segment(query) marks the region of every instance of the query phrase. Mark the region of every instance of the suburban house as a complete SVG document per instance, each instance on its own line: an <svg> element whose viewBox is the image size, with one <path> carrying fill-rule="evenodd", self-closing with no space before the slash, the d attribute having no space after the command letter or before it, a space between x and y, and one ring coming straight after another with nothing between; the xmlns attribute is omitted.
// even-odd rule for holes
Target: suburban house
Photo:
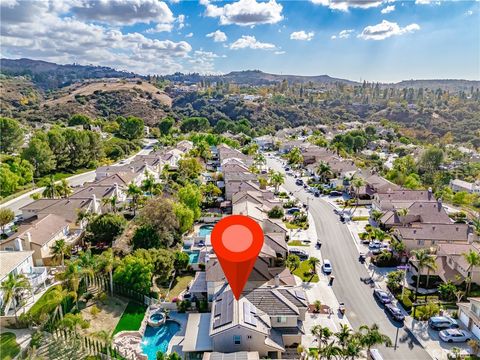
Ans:
<svg viewBox="0 0 480 360"><path fill-rule="evenodd" d="M435 248L441 244L470 244L477 238L472 228L467 224L454 223L450 224L429 224L419 223L406 227L395 227L393 233L394 236L405 244L407 251L422 248Z"/></svg>
<svg viewBox="0 0 480 360"><path fill-rule="evenodd" d="M437 201L417 201L413 203L407 208L406 215L399 213L399 209L387 210L383 215L379 221L381 226L384 228L389 229L396 226L408 226L414 223L437 224L452 224L453 222L448 215L440 199Z"/></svg>
<svg viewBox="0 0 480 360"><path fill-rule="evenodd" d="M469 182L458 179L453 179L455 180L450 180L450 188L455 192L463 192L461 191L467 192L473 194L480 194L480 182L471 183Z"/></svg>
<svg viewBox="0 0 480 360"><path fill-rule="evenodd" d="M17 252L28 251L32 252L33 263L37 266L49 266L55 263L52 255L51 248L58 239L65 239L66 243L73 246L79 242L83 233L82 229L72 229L72 222L63 217L55 214L47 214L21 224L18 231L5 240L0 243L0 249L7 251L14 251L16 256Z"/></svg>
<svg viewBox="0 0 480 360"><path fill-rule="evenodd" d="M480 298L469 298L467 303L458 303L458 318L462 324L478 338L480 338Z"/></svg>
<svg viewBox="0 0 480 360"><path fill-rule="evenodd" d="M33 291L44 284L47 279L47 269L44 267L35 267L33 261L33 251L17 251L13 255L11 251L2 251L0 253L0 284L8 278L9 274L13 274L14 276L22 274L26 276L31 286ZM0 308L5 308L5 313L8 314L9 310L13 308L15 299L13 299L7 304L3 303L4 296L2 290L0 290Z"/></svg>
<svg viewBox="0 0 480 360"><path fill-rule="evenodd" d="M475 242L468 244L439 244L437 248L436 257L436 262L437 266L436 275L440 276L441 279L446 282L450 281L457 284L464 282L469 275L469 266L463 254L465 254L472 250L480 253L480 245ZM471 270L472 283L480 284L480 268L474 266Z"/></svg>
<svg viewBox="0 0 480 360"><path fill-rule="evenodd" d="M103 166L96 169L96 175L95 180L98 181L110 176L118 174L119 176L123 178L126 183L133 183L139 186L145 178L150 175L151 176L158 180L159 174L157 167L151 166L142 161L139 163L134 163L122 166Z"/></svg>
<svg viewBox="0 0 480 360"><path fill-rule="evenodd" d="M295 347L300 344L304 331L303 324L307 307L305 294L303 290L295 288L263 288L247 292L237 301L228 286L224 291L217 295L212 304L212 310L210 314L190 314L186 331L185 342L182 349L184 353L195 352L204 352L237 353L247 351L257 351L260 357L267 357L273 359L282 357L282 353L289 347Z"/></svg>
<svg viewBox="0 0 480 360"><path fill-rule="evenodd" d="M405 208L409 208L414 202L437 202L433 194L432 189L424 190L395 189L394 189L391 189L387 191L378 192L373 195L372 209L384 212L390 210Z"/></svg>
<svg viewBox="0 0 480 360"><path fill-rule="evenodd" d="M276 137L269 135L264 135L259 137L254 138L255 143L258 145L261 150L270 150L274 148L276 143L279 141Z"/></svg>

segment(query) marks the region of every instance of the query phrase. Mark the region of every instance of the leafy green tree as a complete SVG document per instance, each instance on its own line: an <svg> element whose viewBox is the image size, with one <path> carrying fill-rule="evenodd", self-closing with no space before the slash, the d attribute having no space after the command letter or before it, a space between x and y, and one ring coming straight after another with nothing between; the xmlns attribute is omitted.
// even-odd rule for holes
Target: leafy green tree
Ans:
<svg viewBox="0 0 480 360"><path fill-rule="evenodd" d="M186 158L178 161L178 172L181 176L182 178L186 179L193 180L199 177L203 168L202 166L196 158Z"/></svg>
<svg viewBox="0 0 480 360"><path fill-rule="evenodd" d="M126 118L121 117L117 118L117 122L118 122L120 126L118 135L125 139L132 140L138 139L142 137L144 132L144 121L137 117L131 116Z"/></svg>
<svg viewBox="0 0 480 360"><path fill-rule="evenodd" d="M153 275L157 277L156 281L165 282L170 279L173 273L174 269L174 261L175 259L174 254L171 250L163 249L137 249L133 254L137 257L142 258L153 264ZM153 282L153 276L152 279Z"/></svg>
<svg viewBox="0 0 480 360"><path fill-rule="evenodd" d="M434 175L438 171L440 166L443 162L444 158L444 153L442 149L435 146L431 146L425 150L421 157L419 161L419 166L422 176L423 174L424 181L428 184L433 184Z"/></svg>
<svg viewBox="0 0 480 360"><path fill-rule="evenodd" d="M201 208L200 208L202 201L203 197L201 192L199 188L194 185L190 183L179 189L177 194L179 201L185 205L193 211L195 220L199 218L201 214Z"/></svg>
<svg viewBox="0 0 480 360"><path fill-rule="evenodd" d="M54 178L52 174L48 179L48 182L46 183L44 191L42 193L43 196L48 198L53 199L59 195L58 187Z"/></svg>
<svg viewBox="0 0 480 360"><path fill-rule="evenodd" d="M60 322L60 327L65 328L69 330L74 332L76 336L78 331L80 329L87 329L90 325L90 324L87 320L83 319L82 314L80 313L75 314L71 313L65 315L63 319Z"/></svg>
<svg viewBox="0 0 480 360"><path fill-rule="evenodd" d="M463 254L463 256L465 260L468 265L467 272L468 275L466 280L467 284L466 292L466 296L468 296L471 290L472 276L473 269L480 266L480 254L476 251L470 249L468 252Z"/></svg>
<svg viewBox="0 0 480 360"><path fill-rule="evenodd" d="M16 120L4 117L0 117L0 152L10 154L15 152L19 149L23 142L23 131L18 121Z"/></svg>
<svg viewBox="0 0 480 360"><path fill-rule="evenodd" d="M87 125L91 124L92 120L87 116L82 114L73 114L68 121L68 125L70 126L83 125Z"/></svg>
<svg viewBox="0 0 480 360"><path fill-rule="evenodd" d="M175 270L179 271L180 270L184 270L188 267L189 263L189 255L186 253L182 251L176 251L174 257L175 258L174 263Z"/></svg>
<svg viewBox="0 0 480 360"><path fill-rule="evenodd" d="M143 294L149 294L152 283L154 264L143 257L137 256L134 254L126 255L119 263L114 273L114 281L129 287Z"/></svg>
<svg viewBox="0 0 480 360"><path fill-rule="evenodd" d="M188 231L192 228L194 221L194 212L188 207L182 203L175 203L174 206L174 212L179 224L179 232L182 234Z"/></svg>
<svg viewBox="0 0 480 360"><path fill-rule="evenodd" d="M111 245L114 239L122 233L126 225L126 221L124 217L120 215L110 214L112 213L106 213L98 216L88 223L87 228L87 239L94 243L105 243Z"/></svg>
<svg viewBox="0 0 480 360"><path fill-rule="evenodd" d="M193 131L206 131L210 128L210 124L207 118L203 117L187 117L182 120L181 126L180 124L180 129L183 133L187 133Z"/></svg>
<svg viewBox="0 0 480 360"><path fill-rule="evenodd" d="M109 275L110 289L110 293L113 294L113 272L118 260L115 256L112 249L110 248L105 251L99 255L95 256L95 263L99 271Z"/></svg>
<svg viewBox="0 0 480 360"><path fill-rule="evenodd" d="M167 244L166 247L170 247L178 238L179 226L179 222L174 211L174 204L172 200L160 197L154 197L156 198L149 199L139 214L137 220L139 225L151 225L156 230L163 242Z"/></svg>
<svg viewBox="0 0 480 360"><path fill-rule="evenodd" d="M5 226L14 220L15 216L14 212L10 209L5 207L6 208L0 208L0 228L2 233L6 232L5 231Z"/></svg>
<svg viewBox="0 0 480 360"><path fill-rule="evenodd" d="M26 160L23 159L18 156L4 156L2 160L3 164L2 165L8 166L11 172L12 172L19 177L18 183L22 186L31 183L33 179L34 168L32 164Z"/></svg>
<svg viewBox="0 0 480 360"><path fill-rule="evenodd" d="M134 183L132 181L128 186L126 193L131 199L131 205L133 209L134 212L133 216L137 215L136 214L136 211L138 207L138 202L142 192L141 188Z"/></svg>
<svg viewBox="0 0 480 360"><path fill-rule="evenodd" d="M441 299L447 301L454 301L456 297L455 294L457 290L457 287L450 281L448 281L448 282L440 284L438 287L438 292L440 296Z"/></svg>
<svg viewBox="0 0 480 360"><path fill-rule="evenodd" d="M268 213L268 217L271 218L275 219L279 219L283 218L284 214L284 212L282 208L278 206L274 206Z"/></svg>
<svg viewBox="0 0 480 360"><path fill-rule="evenodd" d="M160 131L163 136L169 135L175 123L174 119L171 117L167 117L165 118L159 122L158 127Z"/></svg>
<svg viewBox="0 0 480 360"><path fill-rule="evenodd" d="M23 150L22 154L22 158L26 159L34 166L35 170L35 174L37 177L48 173L55 169L56 161L53 153L49 145L46 141L41 140L40 138L34 137L30 141L27 147Z"/></svg>
<svg viewBox="0 0 480 360"><path fill-rule="evenodd" d="M136 229L134 234L132 238L132 244L134 249L140 249L138 248L146 249L164 247L158 233L154 227L150 225L143 225Z"/></svg>
<svg viewBox="0 0 480 360"><path fill-rule="evenodd" d="M303 163L303 156L300 149L296 147L294 147L287 155L287 159L289 164L292 165L299 165Z"/></svg>
<svg viewBox="0 0 480 360"><path fill-rule="evenodd" d="M19 185L20 177L16 174L12 172L7 164L0 164L0 196L7 196L14 193L17 189Z"/></svg>
<svg viewBox="0 0 480 360"><path fill-rule="evenodd" d="M60 258L62 267L63 269L65 266L65 255L69 255L71 248L66 242L65 239L60 239L55 241L55 242L51 247L51 252L53 256L54 260Z"/></svg>
<svg viewBox="0 0 480 360"><path fill-rule="evenodd" d="M66 179L62 179L58 185L57 186L57 191L60 196L64 198L66 198L70 196L73 192L73 191Z"/></svg>

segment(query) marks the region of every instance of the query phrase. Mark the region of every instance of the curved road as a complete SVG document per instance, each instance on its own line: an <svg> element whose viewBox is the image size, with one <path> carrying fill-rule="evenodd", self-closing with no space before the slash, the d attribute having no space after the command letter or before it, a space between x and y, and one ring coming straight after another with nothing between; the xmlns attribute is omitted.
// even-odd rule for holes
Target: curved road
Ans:
<svg viewBox="0 0 480 360"><path fill-rule="evenodd" d="M351 234L346 226L340 222L338 216L334 214L332 207L322 199L314 197L296 185L293 176L285 176L285 183L283 187L294 194L300 201L307 203L307 197L314 199L309 201L309 209L314 219L319 238L322 243L322 257L331 261L334 269L335 279L333 286L333 290L338 300L346 305L348 319L354 328L364 325L378 324L382 332L389 336L394 343L397 328L373 298L371 287L360 281L360 277L368 277L369 275L364 265L360 264L358 260L359 254ZM401 327L398 332L398 347L396 351L391 348L379 347L384 359L413 360L422 360L431 358L409 331ZM272 158L267 158L267 165L277 171L284 172L281 162Z"/></svg>

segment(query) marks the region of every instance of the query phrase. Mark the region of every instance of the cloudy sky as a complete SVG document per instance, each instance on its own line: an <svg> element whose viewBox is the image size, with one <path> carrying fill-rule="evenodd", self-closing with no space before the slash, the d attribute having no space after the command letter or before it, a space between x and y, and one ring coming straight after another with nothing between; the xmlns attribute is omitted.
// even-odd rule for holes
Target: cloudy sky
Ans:
<svg viewBox="0 0 480 360"><path fill-rule="evenodd" d="M191 1L177 0L44 0L1 0L1 56L11 58L25 57L63 63L73 63L103 65L144 74L165 74L175 72L225 73L234 70L258 69L274 73L309 75L325 74L355 80L386 81L398 81L406 79L447 78L480 79L480 1L386 0L315 0L281 1L239 0L227 2L210 0Z"/></svg>

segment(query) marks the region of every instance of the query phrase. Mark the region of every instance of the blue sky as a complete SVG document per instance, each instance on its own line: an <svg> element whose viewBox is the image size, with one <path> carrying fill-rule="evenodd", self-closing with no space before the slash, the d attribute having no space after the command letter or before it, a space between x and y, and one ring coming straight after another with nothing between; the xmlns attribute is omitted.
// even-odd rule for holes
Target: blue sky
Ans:
<svg viewBox="0 0 480 360"><path fill-rule="evenodd" d="M88 0L36 1L4 0L1 14L2 56L14 58L27 57L62 63L98 64L143 73L170 73L175 71L209 73L224 73L235 70L257 69L273 73L312 75L326 74L337 77L359 80L394 82L406 79L449 78L480 79L480 1L441 1L345 0L275 1L238 0L229 2L205 0L197 1L124 0L100 1Z"/></svg>

